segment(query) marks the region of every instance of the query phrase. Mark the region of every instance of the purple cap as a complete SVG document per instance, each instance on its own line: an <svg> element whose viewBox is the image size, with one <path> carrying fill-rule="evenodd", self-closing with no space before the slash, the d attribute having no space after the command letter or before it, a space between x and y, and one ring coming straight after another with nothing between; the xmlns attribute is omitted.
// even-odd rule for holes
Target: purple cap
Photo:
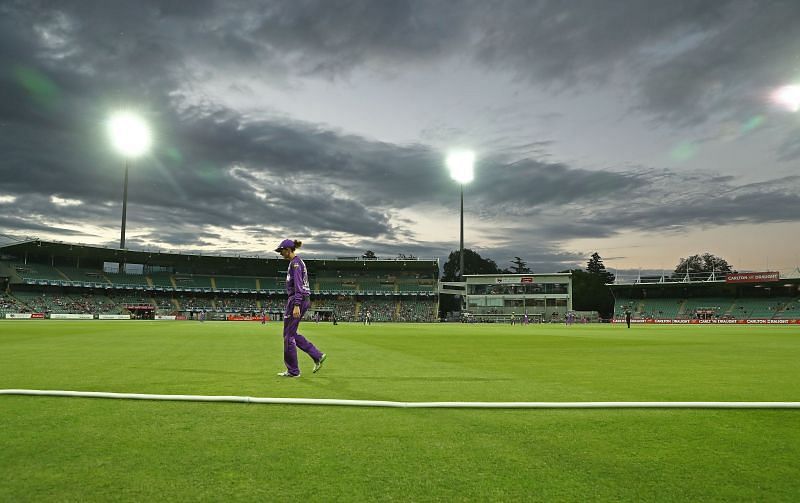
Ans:
<svg viewBox="0 0 800 503"><path fill-rule="evenodd" d="M280 244L274 251L280 253L281 249L287 248L289 249L294 248L295 244L294 245L294 240L290 239L284 239Z"/></svg>

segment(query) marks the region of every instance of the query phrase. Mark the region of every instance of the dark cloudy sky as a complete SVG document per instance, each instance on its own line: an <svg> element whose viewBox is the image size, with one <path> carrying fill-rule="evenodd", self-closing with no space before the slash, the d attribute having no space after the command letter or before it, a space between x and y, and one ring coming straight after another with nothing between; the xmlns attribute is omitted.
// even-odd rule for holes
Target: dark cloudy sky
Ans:
<svg viewBox="0 0 800 503"><path fill-rule="evenodd" d="M263 254L285 236L307 241L307 254L330 256L357 255L368 249L389 257L401 253L443 258L458 245L458 187L444 168L444 156L453 147L472 148L477 154L476 179L465 190L466 244L505 266L516 254L541 273L581 264L597 250L610 268L673 268L680 257L708 251L724 257L738 269L796 268L800 246L800 116L771 101L771 93L782 84L800 83L800 2L731 0L381 1L300 0L266 1L201 0L71 1L1 0L0 19L0 234L118 246L124 162L107 141L106 122L115 109L134 109L149 121L154 133L153 149L130 168L127 247Z"/></svg>

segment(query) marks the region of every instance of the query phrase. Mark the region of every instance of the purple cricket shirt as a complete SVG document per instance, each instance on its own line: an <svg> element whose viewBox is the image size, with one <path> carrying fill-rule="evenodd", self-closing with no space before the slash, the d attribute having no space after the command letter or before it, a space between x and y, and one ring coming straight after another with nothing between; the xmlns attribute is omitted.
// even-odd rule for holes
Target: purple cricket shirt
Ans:
<svg viewBox="0 0 800 503"><path fill-rule="evenodd" d="M286 283L286 291L289 297L290 303L297 306L301 305L303 301L303 297L310 295L310 290L307 270L306 266L300 257L296 255L290 262L287 270Z"/></svg>

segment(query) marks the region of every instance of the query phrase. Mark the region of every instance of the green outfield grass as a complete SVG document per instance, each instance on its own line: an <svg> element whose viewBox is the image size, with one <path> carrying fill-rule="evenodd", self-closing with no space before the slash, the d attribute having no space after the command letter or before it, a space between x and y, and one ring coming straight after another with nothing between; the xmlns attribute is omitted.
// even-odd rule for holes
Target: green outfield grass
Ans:
<svg viewBox="0 0 800 503"><path fill-rule="evenodd" d="M669 410L647 409L565 410L380 409L347 407L198 403L0 396L0 501L165 501L328 501L697 500L797 501L800 487L800 410ZM0 321L0 387L148 393L333 398L408 401L800 401L800 326L537 326L432 324L338 325L304 323L301 331L330 356L320 374L311 374L312 360L301 354L302 378L282 380L282 343L279 324L194 322Z"/></svg>

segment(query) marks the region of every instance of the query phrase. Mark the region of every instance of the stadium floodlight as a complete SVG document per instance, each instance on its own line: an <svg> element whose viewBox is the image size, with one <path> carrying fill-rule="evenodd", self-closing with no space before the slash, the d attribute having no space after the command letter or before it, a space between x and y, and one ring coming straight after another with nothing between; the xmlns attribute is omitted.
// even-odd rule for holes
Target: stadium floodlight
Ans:
<svg viewBox="0 0 800 503"><path fill-rule="evenodd" d="M117 112L109 121L108 126L108 131L113 145L121 154L127 158L135 158L141 156L149 150L151 143L151 135L150 130L146 123L138 116L130 112Z"/></svg>
<svg viewBox="0 0 800 503"><path fill-rule="evenodd" d="M800 108L800 85L788 85L779 88L772 93L772 101L792 112L797 112Z"/></svg>
<svg viewBox="0 0 800 503"><path fill-rule="evenodd" d="M113 147L125 157L125 166L122 219L120 245L120 249L125 249L126 214L127 206L128 179L129 161L146 153L149 149L152 141L150 130L145 121L135 114L128 111L122 111L113 115L108 122L108 131Z"/></svg>
<svg viewBox="0 0 800 503"><path fill-rule="evenodd" d="M459 279L463 279L464 269L464 185L470 182L474 179L474 168L475 154L470 151L453 151L449 153L446 159L446 164L450 172L451 178L460 184L461 193L460 204L460 243L459 266Z"/></svg>
<svg viewBox="0 0 800 503"><path fill-rule="evenodd" d="M471 182L474 178L474 168L475 154L470 151L454 151L449 154L446 161L452 179L463 185Z"/></svg>

